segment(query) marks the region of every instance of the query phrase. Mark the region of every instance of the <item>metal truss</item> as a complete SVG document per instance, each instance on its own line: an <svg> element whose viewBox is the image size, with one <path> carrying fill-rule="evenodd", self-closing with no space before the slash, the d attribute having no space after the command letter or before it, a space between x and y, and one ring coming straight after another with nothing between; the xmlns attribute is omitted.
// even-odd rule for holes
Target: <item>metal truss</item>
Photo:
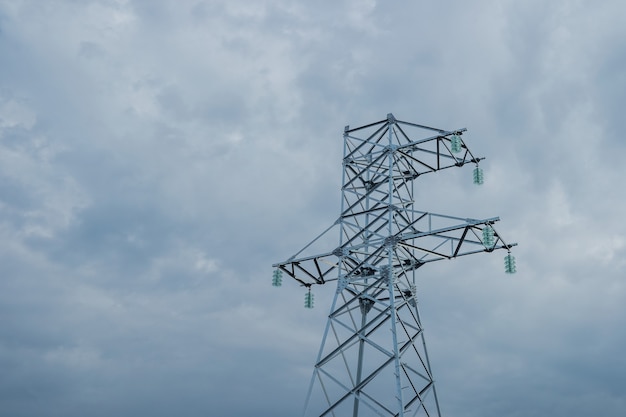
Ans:
<svg viewBox="0 0 626 417"><path fill-rule="evenodd" d="M416 271L426 263L500 249L510 250L515 244L507 244L493 226L500 218L469 219L414 210L414 181L422 175L470 163L477 165L482 158L474 156L461 138L466 129L449 131L397 120L390 113L385 120L352 129L345 127L341 215L333 225L292 257L274 266L307 287L336 280L337 289L318 355L305 407L305 416L441 416L416 300ZM330 251L314 254L308 254L336 228L340 234L339 245Z"/></svg>

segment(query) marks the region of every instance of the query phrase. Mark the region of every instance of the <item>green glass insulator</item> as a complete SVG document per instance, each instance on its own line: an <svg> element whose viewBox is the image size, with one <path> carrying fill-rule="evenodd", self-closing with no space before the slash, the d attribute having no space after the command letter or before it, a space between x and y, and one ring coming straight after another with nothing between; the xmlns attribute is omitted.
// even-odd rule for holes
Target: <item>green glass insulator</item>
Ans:
<svg viewBox="0 0 626 417"><path fill-rule="evenodd" d="M509 274L513 274L516 273L516 263L515 258L512 254L508 254L504 259L505 267L505 272Z"/></svg>
<svg viewBox="0 0 626 417"><path fill-rule="evenodd" d="M484 244L486 248L493 248L495 244L495 232L493 228L491 226L487 225L482 231L483 235L483 244Z"/></svg>
<svg viewBox="0 0 626 417"><path fill-rule="evenodd" d="M310 291L305 294L305 298L304 307L310 309L312 309L314 305L314 296Z"/></svg>
<svg viewBox="0 0 626 417"><path fill-rule="evenodd" d="M474 184L476 184L480 185L484 183L484 176L483 171L481 168L477 166L474 170L473 173L473 180Z"/></svg>
<svg viewBox="0 0 626 417"><path fill-rule="evenodd" d="M456 153L460 152L462 148L462 142L460 137L456 135L452 135L450 139L451 139L451 152Z"/></svg>
<svg viewBox="0 0 626 417"><path fill-rule="evenodd" d="M277 269L278 270L275 270L273 274L272 285L276 287L278 287L282 286L282 271Z"/></svg>

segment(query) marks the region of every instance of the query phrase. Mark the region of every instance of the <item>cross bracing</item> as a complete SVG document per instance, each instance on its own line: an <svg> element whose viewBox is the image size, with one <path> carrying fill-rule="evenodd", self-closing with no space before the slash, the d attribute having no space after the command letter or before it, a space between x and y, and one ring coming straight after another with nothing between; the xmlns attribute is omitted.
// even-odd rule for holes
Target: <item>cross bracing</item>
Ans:
<svg viewBox="0 0 626 417"><path fill-rule="evenodd" d="M466 129L446 130L400 121L390 114L385 120L352 129L345 127L341 213L332 226L290 258L274 266L307 287L336 281L337 288L315 366L304 415L325 416L441 416L416 299L416 272L430 262L501 249L509 251L515 244L507 243L494 227L499 218L470 219L421 211L414 207L414 183L421 175L470 163L477 165L483 159L473 155L461 137ZM319 242L325 242L330 232L339 234L339 242L320 253L311 253Z"/></svg>

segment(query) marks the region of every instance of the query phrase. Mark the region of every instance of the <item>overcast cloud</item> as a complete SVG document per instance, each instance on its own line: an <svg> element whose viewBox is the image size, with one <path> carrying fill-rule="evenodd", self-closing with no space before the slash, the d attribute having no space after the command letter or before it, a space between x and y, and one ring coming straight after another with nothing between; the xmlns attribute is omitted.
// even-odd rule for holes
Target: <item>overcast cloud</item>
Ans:
<svg viewBox="0 0 626 417"><path fill-rule="evenodd" d="M535 416L572 417L593 416L622 417L626 408L626 284L626 244L623 117L626 100L626 4L621 0L488 1L102 0L0 0L0 416L187 416L292 417L300 414L334 288L316 288L316 309L302 309L304 290L286 279L282 289L271 288L272 263L286 259L334 221L339 213L343 127L379 121L392 111L398 119L448 129L469 128L464 138L484 160L485 186L471 185L471 168L444 171L419 183L419 209L472 218L502 217L497 230L517 243L518 274L505 276L501 252L430 264L424 270L417 290L443 415L472 417Z"/></svg>

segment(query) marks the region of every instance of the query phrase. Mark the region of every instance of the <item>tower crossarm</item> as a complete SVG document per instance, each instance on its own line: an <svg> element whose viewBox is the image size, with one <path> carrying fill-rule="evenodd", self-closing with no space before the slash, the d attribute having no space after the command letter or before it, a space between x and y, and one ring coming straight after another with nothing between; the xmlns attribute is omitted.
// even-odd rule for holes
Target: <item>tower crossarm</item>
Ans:
<svg viewBox="0 0 626 417"><path fill-rule="evenodd" d="M414 179L421 175L443 169L462 166L468 163L477 163L485 158L475 156L460 137L468 129L445 130L398 120L388 114L388 119L368 125L352 129L347 126L344 132L344 138L348 151L344 158L344 166L351 166L355 173L354 178L363 178L363 173L369 170L388 153L394 153L397 159L396 164L398 174L410 179ZM406 127L412 129L417 128L437 133L425 138L415 139L415 132L407 132ZM378 127L370 136L363 138L356 136L362 129L374 127ZM454 149L453 140L457 139L460 144L460 149ZM378 174L382 177L387 175L378 169ZM392 143L387 139L390 135L393 139Z"/></svg>
<svg viewBox="0 0 626 417"><path fill-rule="evenodd" d="M413 222L404 226L393 235L384 237L378 236L357 243L353 239L332 251L314 255L290 258L273 266L280 269L304 286L308 286L334 281L341 277L353 280L374 273L380 263L388 257L388 250L393 250L397 261L393 267L406 271L416 269L427 263L440 260L451 259L467 255L503 249L508 250L518 244L506 242L493 226L500 219L496 217L484 219L466 219L431 213L417 212L422 214ZM485 242L484 231L487 228L491 229L491 240ZM437 224L442 222L449 223L444 225Z"/></svg>
<svg viewBox="0 0 626 417"><path fill-rule="evenodd" d="M416 141L411 141L402 128L401 124L406 122L398 122L396 125L397 132L406 138L410 142L396 147L396 152L406 157L413 165L419 175L444 169L454 167L458 167L468 163L477 163L485 158L474 156L468 147L463 142L461 152L457 155L451 150L451 139L454 135L460 137L467 129L464 128L453 131L445 131L438 135L436 135Z"/></svg>
<svg viewBox="0 0 626 417"><path fill-rule="evenodd" d="M484 220L469 220L465 223L429 231L413 233L404 233L397 236L396 251L402 251L403 255L398 254L398 258L412 261L408 264L419 266L424 263L446 259L451 259L462 256L483 252L491 252L498 249L509 249L517 243L508 244L493 228L493 223L499 221L498 217ZM493 231L493 242L484 242L483 231L487 226Z"/></svg>

